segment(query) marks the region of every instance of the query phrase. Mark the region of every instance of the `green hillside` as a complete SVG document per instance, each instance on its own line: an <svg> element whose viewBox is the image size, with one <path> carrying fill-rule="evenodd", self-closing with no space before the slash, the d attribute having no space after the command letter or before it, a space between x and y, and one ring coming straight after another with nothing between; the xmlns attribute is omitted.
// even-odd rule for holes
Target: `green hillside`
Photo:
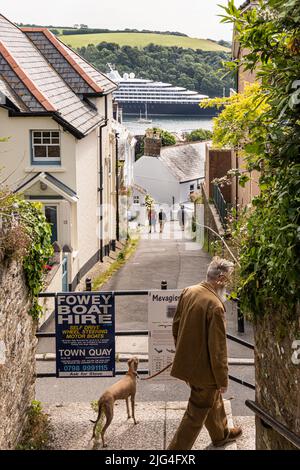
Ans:
<svg viewBox="0 0 300 470"><path fill-rule="evenodd" d="M206 51L220 51L229 52L229 49L209 40L170 35L143 33L102 33L98 34L60 35L60 39L67 44L74 48L78 48L92 44L96 45L102 42L115 43L121 46L127 45L127 46L143 48L152 43L156 45L172 47L177 46L177 47L188 48L196 50L198 49Z"/></svg>

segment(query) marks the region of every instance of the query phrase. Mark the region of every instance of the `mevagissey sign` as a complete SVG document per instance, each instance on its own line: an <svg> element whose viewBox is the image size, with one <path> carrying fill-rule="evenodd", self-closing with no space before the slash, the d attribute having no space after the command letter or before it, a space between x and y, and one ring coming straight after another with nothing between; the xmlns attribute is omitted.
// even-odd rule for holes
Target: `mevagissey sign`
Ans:
<svg viewBox="0 0 300 470"><path fill-rule="evenodd" d="M158 291L150 291L148 294L148 318L149 340L149 374L151 375L160 371L173 361L175 353L174 339L172 333L172 325L178 302L182 291L180 290L163 290ZM170 369L167 369L166 371L158 375L155 380L161 380L172 379L170 375Z"/></svg>
<svg viewBox="0 0 300 470"><path fill-rule="evenodd" d="M115 301L113 292L91 293L58 293L56 299L56 377L111 377L115 376Z"/></svg>

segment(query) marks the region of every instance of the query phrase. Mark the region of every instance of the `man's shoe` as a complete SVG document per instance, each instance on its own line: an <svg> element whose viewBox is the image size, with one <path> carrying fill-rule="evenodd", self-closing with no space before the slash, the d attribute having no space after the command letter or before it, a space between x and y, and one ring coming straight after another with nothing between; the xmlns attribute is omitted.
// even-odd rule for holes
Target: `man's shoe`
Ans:
<svg viewBox="0 0 300 470"><path fill-rule="evenodd" d="M216 447L221 447L230 442L232 442L234 441L242 435L242 428L238 427L235 427L230 429L227 438L221 441L213 443L213 446Z"/></svg>

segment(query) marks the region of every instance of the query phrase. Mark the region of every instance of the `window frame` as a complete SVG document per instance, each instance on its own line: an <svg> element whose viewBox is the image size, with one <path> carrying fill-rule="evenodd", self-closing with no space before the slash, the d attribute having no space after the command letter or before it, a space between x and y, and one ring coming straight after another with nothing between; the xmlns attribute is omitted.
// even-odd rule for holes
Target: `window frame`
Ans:
<svg viewBox="0 0 300 470"><path fill-rule="evenodd" d="M50 165L54 165L61 166L61 135L60 130L56 129L31 129L30 132L31 154L31 164L36 165L41 165L45 166ZM46 157L35 157L35 147L40 147L46 147ZM59 147L59 157L48 157L48 151L49 147ZM43 136L43 133L48 133L51 135L46 139L50 139L50 143L43 143L43 140L47 138ZM35 133L40 133L41 144L36 144L34 139L40 136L36 136ZM51 141L55 138L56 139L58 138L58 143L54 143ZM52 133L57 133L59 137L53 137Z"/></svg>
<svg viewBox="0 0 300 470"><path fill-rule="evenodd" d="M58 244L60 241L60 203L58 202L53 201L53 203L50 199L49 201L42 201L42 210L45 217L46 217L46 207L53 208L55 207L56 211L56 224L57 240L51 243L53 243L56 241ZM52 226L51 228L51 234L52 232ZM52 233L51 235L51 240L52 238ZM51 222L50 225L52 225Z"/></svg>
<svg viewBox="0 0 300 470"><path fill-rule="evenodd" d="M140 196L138 195L134 195L133 198L133 203L136 204L140 204ZM136 199L138 199L138 202L136 202Z"/></svg>

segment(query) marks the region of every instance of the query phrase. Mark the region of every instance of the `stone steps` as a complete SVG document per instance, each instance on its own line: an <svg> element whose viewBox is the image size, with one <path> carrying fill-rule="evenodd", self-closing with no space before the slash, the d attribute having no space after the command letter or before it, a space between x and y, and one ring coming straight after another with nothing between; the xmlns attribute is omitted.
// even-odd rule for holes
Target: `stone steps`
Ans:
<svg viewBox="0 0 300 470"><path fill-rule="evenodd" d="M134 425L132 419L127 420L126 407L124 400L115 404L113 421L106 434L108 446L108 450L164 450L172 438L186 408L187 402L136 402L136 417L138 424ZM94 444L91 439L93 424L89 421L95 419L96 415L89 403L72 403L63 405L47 405L44 410L50 415L53 429L54 439L53 445L55 449L72 450L89 450L93 449L102 450L101 444ZM230 427L241 424L245 432L242 438L221 448L214 448L211 444L210 438L205 428L201 432L192 450L239 450L254 449L254 417L240 417L232 418L231 405L230 401L225 400L225 407Z"/></svg>

